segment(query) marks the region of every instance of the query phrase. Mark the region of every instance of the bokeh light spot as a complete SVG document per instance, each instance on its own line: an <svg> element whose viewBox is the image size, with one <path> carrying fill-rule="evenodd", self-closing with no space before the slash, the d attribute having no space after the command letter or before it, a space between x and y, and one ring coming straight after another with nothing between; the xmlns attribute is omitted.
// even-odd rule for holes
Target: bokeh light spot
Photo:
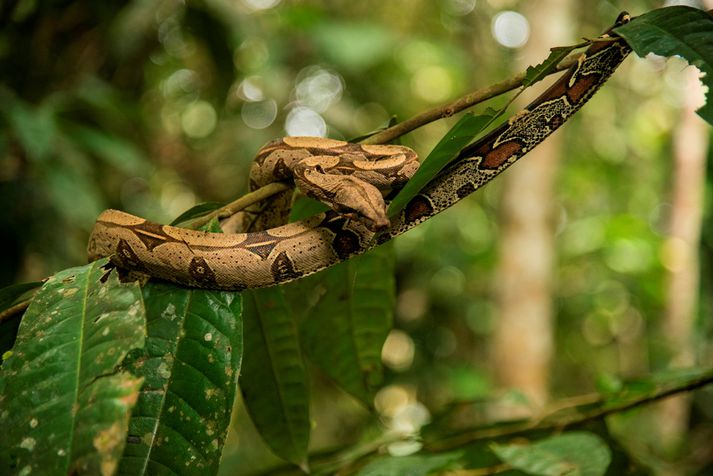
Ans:
<svg viewBox="0 0 713 476"><path fill-rule="evenodd" d="M265 96L262 88L260 84L262 78L258 76L251 76L244 79L240 84L238 89L238 93L243 100L254 102L265 100Z"/></svg>
<svg viewBox="0 0 713 476"><path fill-rule="evenodd" d="M253 37L245 40L241 43L240 47L235 50L233 60L234 64L237 69L242 71L249 70L256 70L261 68L267 61L269 57L269 51L265 41L260 38Z"/></svg>
<svg viewBox="0 0 713 476"><path fill-rule="evenodd" d="M411 367L414 358L415 350L414 342L408 334L398 329L393 329L389 334L382 349L382 360L387 366L396 371L404 371Z"/></svg>
<svg viewBox="0 0 713 476"><path fill-rule="evenodd" d="M464 16L468 14L473 11L476 5L476 0L449 0L445 3L445 7L448 12L449 13L456 16Z"/></svg>
<svg viewBox="0 0 713 476"><path fill-rule="evenodd" d="M270 99L264 101L244 103L241 109L241 118L247 126L253 129L263 129L269 126L275 121L277 113L277 105L275 101Z"/></svg>
<svg viewBox="0 0 713 476"><path fill-rule="evenodd" d="M443 101L449 98L452 93L453 85L453 81L448 71L442 66L433 65L420 68L413 77L411 85L414 93L418 96L427 101L435 103Z"/></svg>
<svg viewBox="0 0 713 476"><path fill-rule="evenodd" d="M408 435L416 433L420 430L423 425L427 424L430 420L430 414L427 408L421 402L415 401L401 406L395 411L390 425L392 429L398 433Z"/></svg>
<svg viewBox="0 0 713 476"><path fill-rule="evenodd" d="M242 0L243 4L249 8L257 11L262 10L266 10L274 7L278 5L281 0Z"/></svg>
<svg viewBox="0 0 713 476"><path fill-rule="evenodd" d="M334 73L319 67L310 67L302 71L299 76L302 76L295 89L296 98L300 104L308 107L317 112L321 113L327 110L330 106L338 101L341 97L343 89L343 82L341 77Z"/></svg>
<svg viewBox="0 0 713 476"><path fill-rule="evenodd" d="M319 113L307 107L302 106L298 106L290 110L285 121L285 130L289 136L303 136L326 137L327 129L326 123Z"/></svg>
<svg viewBox="0 0 713 476"><path fill-rule="evenodd" d="M374 399L374 406L379 413L386 417L393 417L400 408L408 404L411 399L410 391L402 385L388 385L378 391Z"/></svg>
<svg viewBox="0 0 713 476"><path fill-rule="evenodd" d="M187 106L181 117L181 125L183 130L186 135L192 138L203 138L209 135L215 129L217 122L217 115L215 110L211 104L206 101L197 101Z"/></svg>
<svg viewBox="0 0 713 476"><path fill-rule="evenodd" d="M606 250L605 257L605 261L608 267L615 271L623 273L638 273L647 270L650 266L652 262L653 254L649 244L645 241L640 239L617 239Z"/></svg>
<svg viewBox="0 0 713 476"><path fill-rule="evenodd" d="M659 254L662 265L669 271L674 273L684 271L691 263L694 251L693 247L684 240L677 237L669 237L661 246Z"/></svg>
<svg viewBox="0 0 713 476"><path fill-rule="evenodd" d="M520 13L513 11L503 11L494 16L491 26L492 34L496 41L502 45L509 48L519 48L526 44L529 38L530 29L528 20Z"/></svg>

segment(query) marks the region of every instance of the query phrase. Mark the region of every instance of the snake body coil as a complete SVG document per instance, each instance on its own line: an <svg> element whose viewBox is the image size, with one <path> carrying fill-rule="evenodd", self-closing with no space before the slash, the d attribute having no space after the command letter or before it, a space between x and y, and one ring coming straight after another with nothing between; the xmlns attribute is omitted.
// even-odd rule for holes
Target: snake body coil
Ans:
<svg viewBox="0 0 713 476"><path fill-rule="evenodd" d="M314 216L302 221L262 231L228 234L210 233L157 224L120 211L106 210L99 216L90 238L88 252L91 260L109 255L117 266L193 287L233 290L270 286L300 278L361 253L402 233L449 207L478 189L498 175L556 130L584 104L609 77L631 50L621 38L614 37L607 40L595 41L572 67L551 87L519 114L462 151L457 159L442 171L391 220L385 232L352 217L331 211ZM322 156L342 147L359 147L365 156L407 154L403 148L391 150L386 146L359 146L326 139L286 138L268 145L288 156L295 154L315 155L310 150L322 150Z"/></svg>

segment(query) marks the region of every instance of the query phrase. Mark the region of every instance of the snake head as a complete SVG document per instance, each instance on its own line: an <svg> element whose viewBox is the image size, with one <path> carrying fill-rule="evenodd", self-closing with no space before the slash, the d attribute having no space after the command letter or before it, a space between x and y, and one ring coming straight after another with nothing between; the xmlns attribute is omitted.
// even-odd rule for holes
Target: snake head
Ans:
<svg viewBox="0 0 713 476"><path fill-rule="evenodd" d="M353 176L345 175L333 175L321 173L317 169L305 170L301 176L295 177L295 184L303 193L324 203L333 210L361 222L372 231L381 231L387 228L390 223L386 213L386 205L381 192L374 186Z"/></svg>

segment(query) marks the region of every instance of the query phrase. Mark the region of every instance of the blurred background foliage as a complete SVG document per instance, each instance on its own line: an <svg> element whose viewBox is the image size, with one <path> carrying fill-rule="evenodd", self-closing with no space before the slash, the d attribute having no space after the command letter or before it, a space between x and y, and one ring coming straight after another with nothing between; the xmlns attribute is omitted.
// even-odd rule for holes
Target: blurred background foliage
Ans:
<svg viewBox="0 0 713 476"><path fill-rule="evenodd" d="M393 116L402 119L521 71L518 61L529 31L553 26L531 23L520 12L525 0L399 0L358 2L306 0L104 0L21 0L0 2L0 232L3 239L0 285L39 279L58 270L84 262L86 238L99 211L112 206L165 223L199 201L228 201L245 192L251 157L267 140L284 135L317 135L349 139L384 125ZM562 130L563 156L556 182L555 358L551 364L551 400L594 391L596 383L615 385L617 379L664 369L670 360L660 331L667 272L677 265L665 243L670 202L672 133L682 104L684 62L631 57L589 105ZM497 284L500 184L496 183L396 240L398 297L394 328L383 350L388 382L374 401L377 418L315 374L312 447L316 449L371 440L386 428L418 424L458 408L463 426L493 418L485 402L502 401L528 406L521 392L495 383L488 346L499 316L491 295ZM654 468L695 453L698 467L710 464L713 409L711 389L697 392L688 424L689 437L677 452L661 455L646 435L653 423L645 414L625 430ZM247 473L275 462L239 410L224 456L224 474ZM571 15L572 42L599 34L624 8L635 14L663 5L659 2L583 0ZM713 252L713 221L705 220L702 243L702 284L693 342L698 362L713 362L710 326ZM431 124L401 139L424 157L454 121L450 119Z"/></svg>

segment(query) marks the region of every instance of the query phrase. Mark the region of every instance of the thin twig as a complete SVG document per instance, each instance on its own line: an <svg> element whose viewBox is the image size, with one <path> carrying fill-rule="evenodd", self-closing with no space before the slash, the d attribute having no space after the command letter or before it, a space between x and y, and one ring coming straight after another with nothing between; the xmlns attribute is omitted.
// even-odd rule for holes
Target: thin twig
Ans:
<svg viewBox="0 0 713 476"><path fill-rule="evenodd" d="M361 144L386 144L401 136L427 124L453 115L475 105L522 86L526 73L522 72L504 81L472 92L448 104L431 109L381 131L360 141ZM188 227L195 229L208 223L214 218L226 218L238 212L275 194L289 189L289 185L280 182L267 185L247 194L203 217L194 220ZM580 54L572 54L563 59L549 75L567 69L575 63Z"/></svg>
<svg viewBox="0 0 713 476"><path fill-rule="evenodd" d="M230 203L202 217L196 219L190 223L189 227L194 229L202 226L210 222L213 218L221 219L226 218L235 214L249 206L268 198L273 195L290 189L290 185L284 182L273 182L254 191L244 195Z"/></svg>
<svg viewBox="0 0 713 476"><path fill-rule="evenodd" d="M604 408L599 408L583 414L565 417L542 423L538 420L523 422L507 427L500 427L484 429L465 430L457 435L424 445L428 451L442 451L460 447L478 440L508 437L535 430L540 431L560 431L567 427L583 424L602 419L613 414L620 413L664 399L680 393L687 392L713 383L713 370L699 378L688 382L682 385L675 386L644 397Z"/></svg>
<svg viewBox="0 0 713 476"><path fill-rule="evenodd" d="M385 144L428 123L448 117L482 102L522 86L526 73L522 72L508 79L485 88L478 89L448 104L431 109L377 133L361 141L362 144ZM581 54L572 54L562 60L551 74L567 69L575 63Z"/></svg>
<svg viewBox="0 0 713 476"><path fill-rule="evenodd" d="M18 314L22 314L29 306L31 300L27 300L19 303L8 308L0 312L0 323L4 321L13 317Z"/></svg>

